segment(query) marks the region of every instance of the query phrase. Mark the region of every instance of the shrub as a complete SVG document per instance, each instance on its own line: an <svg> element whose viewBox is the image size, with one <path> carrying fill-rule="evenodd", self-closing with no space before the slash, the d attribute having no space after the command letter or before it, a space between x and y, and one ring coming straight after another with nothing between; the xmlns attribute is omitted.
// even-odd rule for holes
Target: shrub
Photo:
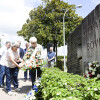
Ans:
<svg viewBox="0 0 100 100"><path fill-rule="evenodd" d="M64 59L64 56L57 56L57 59ZM65 58L67 59L67 55Z"/></svg>
<svg viewBox="0 0 100 100"><path fill-rule="evenodd" d="M41 84L40 89L42 93L42 98L44 98L44 100L100 100L100 80L96 79L98 78L91 79L87 79L82 76L66 73L57 68L43 68L42 71L43 71L42 76Z"/></svg>
<svg viewBox="0 0 100 100"><path fill-rule="evenodd" d="M57 67L63 71L64 69L64 56L58 56L57 59ZM67 60L67 55L66 58Z"/></svg>

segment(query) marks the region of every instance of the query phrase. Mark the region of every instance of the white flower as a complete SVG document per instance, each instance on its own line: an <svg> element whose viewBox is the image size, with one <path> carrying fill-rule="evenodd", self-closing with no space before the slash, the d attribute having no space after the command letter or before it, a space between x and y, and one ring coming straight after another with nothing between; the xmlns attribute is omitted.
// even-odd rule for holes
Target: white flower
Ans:
<svg viewBox="0 0 100 100"><path fill-rule="evenodd" d="M94 87L94 91L97 91L99 89L95 88Z"/></svg>
<svg viewBox="0 0 100 100"><path fill-rule="evenodd" d="M93 61L93 64L97 64L98 62L97 61Z"/></svg>
<svg viewBox="0 0 100 100"><path fill-rule="evenodd" d="M35 100L37 98L34 96L32 96L32 100Z"/></svg>
<svg viewBox="0 0 100 100"><path fill-rule="evenodd" d="M62 93L60 92L58 93L56 94L59 95Z"/></svg>
<svg viewBox="0 0 100 100"><path fill-rule="evenodd" d="M87 90L90 90L90 88L89 86Z"/></svg>
<svg viewBox="0 0 100 100"><path fill-rule="evenodd" d="M100 78L100 74L98 74L97 77Z"/></svg>
<svg viewBox="0 0 100 100"><path fill-rule="evenodd" d="M26 63L29 64L31 62L27 60L26 59Z"/></svg>
<svg viewBox="0 0 100 100"><path fill-rule="evenodd" d="M30 66L30 61L27 60L26 62L26 66Z"/></svg>
<svg viewBox="0 0 100 100"><path fill-rule="evenodd" d="M30 95L26 96L26 100L27 100L31 97L29 96Z"/></svg>
<svg viewBox="0 0 100 100"><path fill-rule="evenodd" d="M31 96L29 100L33 100L33 96L32 98Z"/></svg>
<svg viewBox="0 0 100 100"><path fill-rule="evenodd" d="M36 95L35 94L35 90L32 90L32 96Z"/></svg>
<svg viewBox="0 0 100 100"><path fill-rule="evenodd" d="M87 74L87 77L89 77L89 74Z"/></svg>
<svg viewBox="0 0 100 100"><path fill-rule="evenodd" d="M89 70L93 70L93 68L91 67L89 67Z"/></svg>
<svg viewBox="0 0 100 100"><path fill-rule="evenodd" d="M95 75L95 72L92 72L92 75Z"/></svg>
<svg viewBox="0 0 100 100"><path fill-rule="evenodd" d="M97 64L96 67L99 67L99 64Z"/></svg>
<svg viewBox="0 0 100 100"><path fill-rule="evenodd" d="M39 85L40 87L40 83L36 83L37 88Z"/></svg>
<svg viewBox="0 0 100 100"><path fill-rule="evenodd" d="M71 90L75 89L73 88L69 89Z"/></svg>
<svg viewBox="0 0 100 100"><path fill-rule="evenodd" d="M63 100L67 100L65 97Z"/></svg>
<svg viewBox="0 0 100 100"><path fill-rule="evenodd" d="M93 64L89 63L88 63L89 67Z"/></svg>
<svg viewBox="0 0 100 100"><path fill-rule="evenodd" d="M40 86L40 81L37 79L35 82L35 84L37 87Z"/></svg>
<svg viewBox="0 0 100 100"><path fill-rule="evenodd" d="M30 63L30 67L31 66L34 64Z"/></svg>
<svg viewBox="0 0 100 100"><path fill-rule="evenodd" d="M67 85L67 83L64 84Z"/></svg>
<svg viewBox="0 0 100 100"><path fill-rule="evenodd" d="M72 99L72 97L68 97L71 99Z"/></svg>
<svg viewBox="0 0 100 100"><path fill-rule="evenodd" d="M93 69L92 70L92 71L96 71L96 68L95 68Z"/></svg>
<svg viewBox="0 0 100 100"><path fill-rule="evenodd" d="M44 91L44 94L46 94L46 91Z"/></svg>

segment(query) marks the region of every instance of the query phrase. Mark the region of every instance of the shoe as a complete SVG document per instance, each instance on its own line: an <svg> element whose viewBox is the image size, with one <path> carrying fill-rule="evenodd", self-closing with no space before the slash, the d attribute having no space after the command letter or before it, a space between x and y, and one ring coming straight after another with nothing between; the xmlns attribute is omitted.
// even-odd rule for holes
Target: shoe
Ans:
<svg viewBox="0 0 100 100"><path fill-rule="evenodd" d="M31 81L31 78L29 78L29 81Z"/></svg>
<svg viewBox="0 0 100 100"><path fill-rule="evenodd" d="M9 90L8 95L10 95L11 97L12 93L11 90L10 92Z"/></svg>
<svg viewBox="0 0 100 100"><path fill-rule="evenodd" d="M15 89L16 92L20 92L20 89L18 88Z"/></svg>

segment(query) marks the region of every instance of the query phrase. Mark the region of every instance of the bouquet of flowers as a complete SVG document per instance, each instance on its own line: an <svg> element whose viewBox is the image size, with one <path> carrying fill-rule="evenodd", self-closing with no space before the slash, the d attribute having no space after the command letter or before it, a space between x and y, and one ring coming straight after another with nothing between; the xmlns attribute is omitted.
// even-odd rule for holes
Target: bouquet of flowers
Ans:
<svg viewBox="0 0 100 100"><path fill-rule="evenodd" d="M24 67L22 67L22 70L26 71L27 70L31 70L32 68L41 67L43 64L43 59L41 57L41 50L40 52L39 48L35 49L29 48L23 58L23 62L19 64Z"/></svg>
<svg viewBox="0 0 100 100"><path fill-rule="evenodd" d="M99 77L100 77L100 67L97 61L93 61L92 63L88 63L89 67L86 71L85 69L85 72L84 77L88 78Z"/></svg>

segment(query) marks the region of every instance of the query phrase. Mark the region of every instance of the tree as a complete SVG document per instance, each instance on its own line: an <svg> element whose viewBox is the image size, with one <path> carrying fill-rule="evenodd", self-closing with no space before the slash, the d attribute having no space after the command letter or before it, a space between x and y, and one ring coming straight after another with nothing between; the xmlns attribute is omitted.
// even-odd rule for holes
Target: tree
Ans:
<svg viewBox="0 0 100 100"><path fill-rule="evenodd" d="M75 5L69 5L69 4L64 2L60 0L42 0L44 4L45 5L41 5L36 8L34 8L34 9L30 11L29 16L29 18L27 19L25 24L23 25L21 30L17 32L19 36L23 36L25 40L29 41L29 38L33 36L37 37L38 41L38 43L43 45L45 48L47 45L47 43L53 43L59 46L61 46L63 43L63 17L65 10L66 9L70 8L70 9L66 15L65 22L66 30L65 28L66 36L66 42L68 38L68 36L69 34L74 31L74 30L81 22L83 18L79 16L77 15L79 14L75 14L75 10L76 9L72 9L73 6L75 8Z"/></svg>

